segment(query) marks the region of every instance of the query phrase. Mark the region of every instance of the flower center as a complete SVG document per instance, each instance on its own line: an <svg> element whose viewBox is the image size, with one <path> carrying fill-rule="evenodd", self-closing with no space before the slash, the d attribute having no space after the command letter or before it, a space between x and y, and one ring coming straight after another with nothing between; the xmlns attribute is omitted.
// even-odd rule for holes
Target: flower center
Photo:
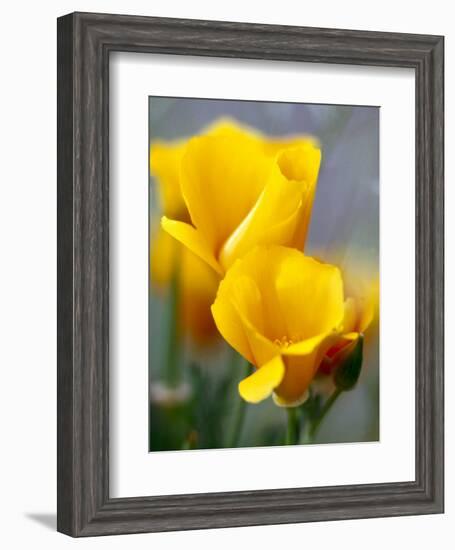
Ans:
<svg viewBox="0 0 455 550"><path fill-rule="evenodd" d="M281 338L277 338L274 340L274 344L280 347L282 347L287 348L293 344L294 344L294 341L286 336L282 336Z"/></svg>

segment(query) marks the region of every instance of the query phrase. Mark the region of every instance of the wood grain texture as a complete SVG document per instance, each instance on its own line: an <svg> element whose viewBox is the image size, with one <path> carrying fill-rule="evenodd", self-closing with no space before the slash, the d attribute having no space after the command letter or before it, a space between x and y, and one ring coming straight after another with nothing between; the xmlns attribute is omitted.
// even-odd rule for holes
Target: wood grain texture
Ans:
<svg viewBox="0 0 455 550"><path fill-rule="evenodd" d="M58 19L58 531L77 536L241 526L443 512L443 313L444 309L443 152L443 37L432 36L125 16L75 13ZM109 495L109 192L108 154L109 54L112 50L257 59L409 67L415 69L416 83L416 481L363 485L112 499Z"/></svg>
<svg viewBox="0 0 455 550"><path fill-rule="evenodd" d="M57 82L58 86L57 109L57 173L58 185L57 208L57 267L58 271L57 282L58 287L57 316L58 335L57 340L58 369L57 374L58 395L57 412L57 444L58 448L57 465L57 509L66 510L66 514L58 514L57 528L64 532L74 532L74 492L70 479L74 470L73 461L74 446L72 442L73 434L73 385L71 380L73 373L73 327L72 323L73 301L73 260L72 256L73 246L73 158L72 151L73 119L72 115L73 105L73 52L72 45L73 27L71 18L66 18L59 21L58 28Z"/></svg>

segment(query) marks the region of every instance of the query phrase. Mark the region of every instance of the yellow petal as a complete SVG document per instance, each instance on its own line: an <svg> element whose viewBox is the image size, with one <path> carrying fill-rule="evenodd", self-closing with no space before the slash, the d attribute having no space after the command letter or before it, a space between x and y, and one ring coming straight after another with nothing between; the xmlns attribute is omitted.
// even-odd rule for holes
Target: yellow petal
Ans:
<svg viewBox="0 0 455 550"><path fill-rule="evenodd" d="M226 270L239 257L243 256L246 252L259 245L278 245L289 246L303 249L311 212L320 158L320 151L306 142L305 147L295 147L281 150L274 164L271 168L266 184L256 203L252 209L223 245L219 257L221 263ZM312 157L317 157L317 163Z"/></svg>
<svg viewBox="0 0 455 550"><path fill-rule="evenodd" d="M321 149L311 140L299 140L290 143L288 147L280 149L277 158L278 163L283 174L288 180L298 180L305 181L312 185L316 182L318 176L321 159Z"/></svg>
<svg viewBox="0 0 455 550"><path fill-rule="evenodd" d="M228 117L220 117L213 123L207 126L202 133L215 136L232 136L253 141L260 143L262 136L257 130L243 124L239 124L235 119Z"/></svg>
<svg viewBox="0 0 455 550"><path fill-rule="evenodd" d="M266 184L255 205L223 245L219 258L222 265L226 270L237 259L256 246L261 245L292 245L298 221L298 214L302 212L301 205L306 198L308 191L308 186L306 182L301 180L289 180L281 172L278 165L274 164L271 169Z"/></svg>
<svg viewBox="0 0 455 550"><path fill-rule="evenodd" d="M275 389L275 393L278 398L277 403L283 406L289 406L304 399L308 391L308 389L317 371L318 365L313 355L307 356L293 356L283 357L286 367L286 374L280 385Z"/></svg>
<svg viewBox="0 0 455 550"><path fill-rule="evenodd" d="M153 232L150 241L150 272L152 282L158 287L166 287L170 284L177 261L178 255L182 245L173 238L159 226Z"/></svg>
<svg viewBox="0 0 455 550"><path fill-rule="evenodd" d="M321 160L321 149L310 139L297 142L299 146L294 149L286 149L281 151L278 157L278 161L283 174L290 179L299 178L307 182L307 193L305 199L302 203L293 240L289 245L299 250L303 250L305 245L306 239L311 218L312 209L316 190L317 181Z"/></svg>
<svg viewBox="0 0 455 550"><path fill-rule="evenodd" d="M316 182L310 186L304 201L303 199L300 207L300 211L297 216L297 221L294 233L293 238L289 245L298 250L304 251L307 239L311 219L312 211L316 189Z"/></svg>
<svg viewBox="0 0 455 550"><path fill-rule="evenodd" d="M379 276L373 269L371 264L356 261L350 263L343 271L343 277L345 281L346 293L355 303L356 315L356 321L354 326L348 327L345 329L363 333L366 331L374 321L378 319L379 313Z"/></svg>
<svg viewBox="0 0 455 550"><path fill-rule="evenodd" d="M356 300L350 297L345 301L344 308L343 331L346 332L355 331L358 324L358 311L357 307Z"/></svg>
<svg viewBox="0 0 455 550"><path fill-rule="evenodd" d="M264 334L264 322L262 297L257 284L252 277L243 274L239 271L238 275L232 279L229 288L223 287L223 290L228 293L228 297L238 310L240 316L242 317L258 331Z"/></svg>
<svg viewBox="0 0 455 550"><path fill-rule="evenodd" d="M215 302L212 307L212 312L218 329L226 341L252 364L258 366L263 365L278 353L278 348L262 334L259 327L263 324L261 299L254 281L250 278L244 276L238 271L242 264L235 264L220 285Z"/></svg>
<svg viewBox="0 0 455 550"><path fill-rule="evenodd" d="M270 361L280 351L279 346L271 341L259 331L256 328L238 308L237 310L244 333L247 339L248 343L253 359L253 365L261 366Z"/></svg>
<svg viewBox="0 0 455 550"><path fill-rule="evenodd" d="M286 374L281 384L275 391L277 398L275 402L282 406L291 406L298 402L303 402L308 391L310 385L325 355L331 346L336 342L339 337L338 332L330 332L332 333L322 334L317 336L290 346L282 350L283 360L286 366Z"/></svg>
<svg viewBox="0 0 455 550"><path fill-rule="evenodd" d="M217 297L211 308L212 313L216 326L223 337L234 349L252 364L256 364L250 346L249 341L238 314L238 311L231 301L227 296L220 296L219 290Z"/></svg>
<svg viewBox="0 0 455 550"><path fill-rule="evenodd" d="M281 150L299 147L304 148L308 151L308 155L320 151L320 146L316 139L312 137L299 135L282 137L272 137L266 136L256 129L242 123L242 125L234 119L229 117L221 117L211 124L204 128L202 134L216 135L220 136L225 135L235 136L241 139L247 139L256 143L267 156L275 157ZM319 166L316 162L311 163L312 160L317 161L317 158L313 159L310 157L307 163L305 162L308 177L304 178L310 182L316 179Z"/></svg>
<svg viewBox="0 0 455 550"><path fill-rule="evenodd" d="M158 194L162 211L167 215L174 218L179 218L184 217L187 210L180 187L179 177L180 163L185 149L186 143L181 141L168 143L157 141L152 144L150 150L150 166L151 174L156 177L158 184Z"/></svg>
<svg viewBox="0 0 455 550"><path fill-rule="evenodd" d="M212 252L216 257L224 241L230 236L248 213L255 203L265 184L271 161L261 151L257 143L253 140L240 138L236 135L210 135L190 139L181 164L181 189L193 224L203 235Z"/></svg>
<svg viewBox="0 0 455 550"><path fill-rule="evenodd" d="M364 333L378 316L379 308L379 278L377 275L374 279L369 281L367 290L365 292L365 296L360 305L361 311L358 328L359 332Z"/></svg>
<svg viewBox="0 0 455 550"><path fill-rule="evenodd" d="M211 311L211 305L216 296L219 280L219 276L203 261L175 240L168 236L181 250L179 287L180 303L180 316L184 329L189 332L196 343L204 345L214 341L219 335Z"/></svg>
<svg viewBox="0 0 455 550"><path fill-rule="evenodd" d="M286 249L285 253L279 253L279 262L274 291L281 309L286 319L287 331L286 335L291 342L299 342L320 334L330 333L339 327L343 319L344 314L343 293L343 285L339 269L331 265L321 263L294 250Z"/></svg>
<svg viewBox="0 0 455 550"><path fill-rule="evenodd" d="M330 345L339 337L339 331L333 331L331 332L317 335L308 339L289 345L281 350L282 354L286 356L308 356L318 351L322 347L320 346L326 347Z"/></svg>
<svg viewBox="0 0 455 550"><path fill-rule="evenodd" d="M265 399L271 395L273 391L280 383L285 373L285 367L279 355L274 358L251 375L246 378L239 383L239 393L243 399L251 403L257 403Z"/></svg>
<svg viewBox="0 0 455 550"><path fill-rule="evenodd" d="M184 245L191 251L203 260L218 273L222 275L222 270L208 245L199 231L189 224L182 222L168 219L167 217L163 216L161 222L163 229Z"/></svg>
<svg viewBox="0 0 455 550"><path fill-rule="evenodd" d="M226 274L219 287L216 299L212 309L218 329L227 342L254 365L260 366L270 360L276 353L276 347L269 339L270 332L268 328L271 318L279 322L279 314L273 304L265 303L260 289L261 283L259 276L266 276L271 271L270 267L265 268L264 261L268 260L268 256L264 256L262 248L257 248L246 257L236 261Z"/></svg>
<svg viewBox="0 0 455 550"><path fill-rule="evenodd" d="M300 148L305 148L309 151L314 150L320 150L320 145L318 141L311 136L305 135L296 135L292 136L270 137L262 137L263 141L263 147L267 154L275 156L283 150L285 149ZM318 176L313 172L308 171L312 168L308 163L304 163L307 165L307 175ZM309 180L312 178L304 178Z"/></svg>

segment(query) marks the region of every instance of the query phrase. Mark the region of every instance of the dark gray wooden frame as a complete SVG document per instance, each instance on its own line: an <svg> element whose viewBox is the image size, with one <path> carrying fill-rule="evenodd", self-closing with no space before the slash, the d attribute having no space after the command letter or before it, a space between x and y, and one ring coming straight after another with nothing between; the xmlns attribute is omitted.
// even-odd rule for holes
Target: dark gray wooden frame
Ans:
<svg viewBox="0 0 455 550"><path fill-rule="evenodd" d="M443 37L433 36L309 28L97 14L74 13L58 19L58 531L74 536L81 536L269 524L434 513L443 512L443 378L444 312L443 275ZM415 69L416 95L416 481L361 485L132 498L109 498L109 390L109 228L108 113L109 53L115 51L125 51L275 60L407 67Z"/></svg>

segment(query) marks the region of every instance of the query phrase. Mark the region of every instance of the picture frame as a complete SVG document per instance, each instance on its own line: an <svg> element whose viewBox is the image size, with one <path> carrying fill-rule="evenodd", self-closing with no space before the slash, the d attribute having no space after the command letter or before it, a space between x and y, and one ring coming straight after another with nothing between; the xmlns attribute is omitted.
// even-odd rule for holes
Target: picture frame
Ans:
<svg viewBox="0 0 455 550"><path fill-rule="evenodd" d="M58 18L58 126L57 130L58 158L58 451L57 530L73 537L147 532L440 513L444 506L444 389L443 378L444 322L444 209L443 198L444 172L444 37L436 36L313 28L84 13L74 13ZM125 498L111 498L109 492L109 86L109 54L118 51L356 65L411 68L415 71L416 125L415 133L416 163L416 290L415 481L369 484Z"/></svg>

